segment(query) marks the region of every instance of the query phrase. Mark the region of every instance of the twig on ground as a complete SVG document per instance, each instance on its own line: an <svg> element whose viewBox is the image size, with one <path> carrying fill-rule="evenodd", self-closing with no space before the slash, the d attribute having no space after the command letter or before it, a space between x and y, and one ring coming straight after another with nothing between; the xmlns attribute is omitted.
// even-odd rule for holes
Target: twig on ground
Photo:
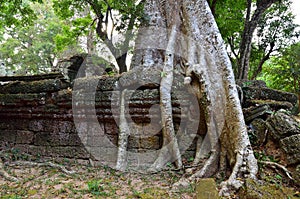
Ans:
<svg viewBox="0 0 300 199"><path fill-rule="evenodd" d="M290 179L294 181L294 180L291 175L287 168L284 166L275 162L265 161L260 161L258 162L268 166L277 167L283 170L288 177Z"/></svg>

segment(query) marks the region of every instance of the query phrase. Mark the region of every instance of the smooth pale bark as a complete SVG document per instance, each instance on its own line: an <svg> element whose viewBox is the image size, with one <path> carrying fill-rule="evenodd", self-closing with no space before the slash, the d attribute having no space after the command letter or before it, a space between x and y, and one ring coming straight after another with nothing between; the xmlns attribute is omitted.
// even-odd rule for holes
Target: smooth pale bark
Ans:
<svg viewBox="0 0 300 199"><path fill-rule="evenodd" d="M118 154L116 166L116 169L123 171L125 171L127 163L127 153L128 139L130 134L130 130L128 124L126 120L125 107L125 99L126 91L128 90L124 89L126 90L121 91L120 108L120 114L119 129L120 129L118 137Z"/></svg>
<svg viewBox="0 0 300 199"><path fill-rule="evenodd" d="M166 52L165 63L163 69L160 87L160 103L161 109L162 127L162 131L164 140L163 143L163 147L170 143L172 147L168 148L164 148L168 150L162 150L160 155L154 164L154 169L159 169L163 167L166 163L164 161L165 157L168 157L169 155L173 156L176 161L177 167L180 168L182 167L182 163L180 151L175 133L173 121L172 106L171 101L172 101L171 97L171 93L173 80L173 74L174 66L173 68L174 58L174 48L176 41L176 35L177 29L176 25L173 25L170 36L169 41Z"/></svg>

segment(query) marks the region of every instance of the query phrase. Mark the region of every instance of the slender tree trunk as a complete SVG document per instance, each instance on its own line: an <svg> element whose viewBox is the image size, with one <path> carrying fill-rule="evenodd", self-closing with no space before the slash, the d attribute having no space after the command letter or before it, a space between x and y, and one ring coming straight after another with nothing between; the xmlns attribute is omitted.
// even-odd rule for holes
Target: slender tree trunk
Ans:
<svg viewBox="0 0 300 199"><path fill-rule="evenodd" d="M89 3L91 7L95 12L97 17L96 32L99 37L105 44L108 48L114 57L118 65L119 69L119 73L127 72L126 57L127 59L127 52L129 48L129 42L131 38L131 34L133 29L135 18L132 16L130 20L128 25L128 29L126 30L125 39L125 40L121 48L119 48L113 44L112 38L109 38L108 31L108 23L109 19L108 18L110 14L111 16L111 9L112 8L108 7L106 12L106 16L104 16L101 12L101 8L99 11L99 7L98 3L100 2L91 2L93 1L89 2ZM113 28L111 31L113 32Z"/></svg>
<svg viewBox="0 0 300 199"><path fill-rule="evenodd" d="M256 10L255 10L253 15L251 17L251 14L252 0L247 0L247 12L245 21L245 25L241 40L239 51L240 53L240 57L238 61L238 73L237 78L240 79L248 79L249 65L250 58L251 52L251 46L253 35L254 32L262 15L271 5L280 0L263 0L257 1L256 6Z"/></svg>
<svg viewBox="0 0 300 199"><path fill-rule="evenodd" d="M94 41L95 43L94 31L92 30L90 30L87 36L87 50L88 54L95 54L95 49L96 49L95 45Z"/></svg>
<svg viewBox="0 0 300 199"><path fill-rule="evenodd" d="M128 139L130 134L130 130L128 125L126 121L125 104L126 89L122 91L121 90L120 109L120 113L119 130L120 128L118 139L118 154L116 166L116 169L123 171L125 171L127 163L127 153Z"/></svg>
<svg viewBox="0 0 300 199"><path fill-rule="evenodd" d="M254 72L251 78L252 80L256 79L259 74L261 73L263 65L269 58L270 60L270 56L273 51L274 46L275 46L274 42L273 41L270 45L270 48L267 54L261 59L257 68Z"/></svg>
<svg viewBox="0 0 300 199"><path fill-rule="evenodd" d="M124 72L127 72L127 63L126 65L127 52L117 57L116 60L119 68L119 72L120 74Z"/></svg>

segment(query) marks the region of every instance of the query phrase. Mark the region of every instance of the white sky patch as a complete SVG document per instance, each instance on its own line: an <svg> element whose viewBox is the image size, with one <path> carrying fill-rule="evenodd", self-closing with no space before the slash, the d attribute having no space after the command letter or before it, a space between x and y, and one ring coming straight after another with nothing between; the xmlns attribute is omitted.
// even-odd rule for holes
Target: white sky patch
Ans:
<svg viewBox="0 0 300 199"><path fill-rule="evenodd" d="M290 0L293 2L292 6L292 10L295 15L296 15L295 22L295 23L300 25L300 1L298 0Z"/></svg>

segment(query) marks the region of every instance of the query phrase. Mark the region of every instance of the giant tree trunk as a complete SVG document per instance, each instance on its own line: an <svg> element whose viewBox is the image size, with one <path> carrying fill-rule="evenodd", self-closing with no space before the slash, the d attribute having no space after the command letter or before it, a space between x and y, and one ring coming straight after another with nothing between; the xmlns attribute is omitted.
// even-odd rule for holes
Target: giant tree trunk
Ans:
<svg viewBox="0 0 300 199"><path fill-rule="evenodd" d="M250 145L234 79L232 67L218 29L206 0L168 0L164 1L156 0L147 0L145 7L145 12L148 16L148 23L143 25L139 32L136 44L131 75L135 73L141 74L146 73L157 74L153 71L160 71L161 77L160 85L162 124L164 139L164 144L173 143L167 149L172 150L168 153L162 152L154 163L154 168L165 166L166 162L159 163L164 159L160 157L165 154L165 160L172 156L180 164L180 158L177 151L182 152L182 139L178 139L173 133L174 129L170 109L172 105L170 96L172 81L175 85L173 75L182 68L185 72L183 83L187 85L187 90L197 98L193 106L198 106L199 115L198 127L193 134L201 133L197 146L195 163L204 162L201 169L195 172L188 180L194 180L198 178L211 176L216 173L224 171L229 168L232 173L223 184L220 194L224 195L232 189L238 189L246 177L255 178L258 170L257 163ZM174 134L180 134L189 130L185 129ZM189 120L193 123L193 116ZM183 178L178 184L185 180ZM177 88L172 87L172 91ZM203 121L206 125L201 125ZM145 77L141 75L140 79Z"/></svg>

